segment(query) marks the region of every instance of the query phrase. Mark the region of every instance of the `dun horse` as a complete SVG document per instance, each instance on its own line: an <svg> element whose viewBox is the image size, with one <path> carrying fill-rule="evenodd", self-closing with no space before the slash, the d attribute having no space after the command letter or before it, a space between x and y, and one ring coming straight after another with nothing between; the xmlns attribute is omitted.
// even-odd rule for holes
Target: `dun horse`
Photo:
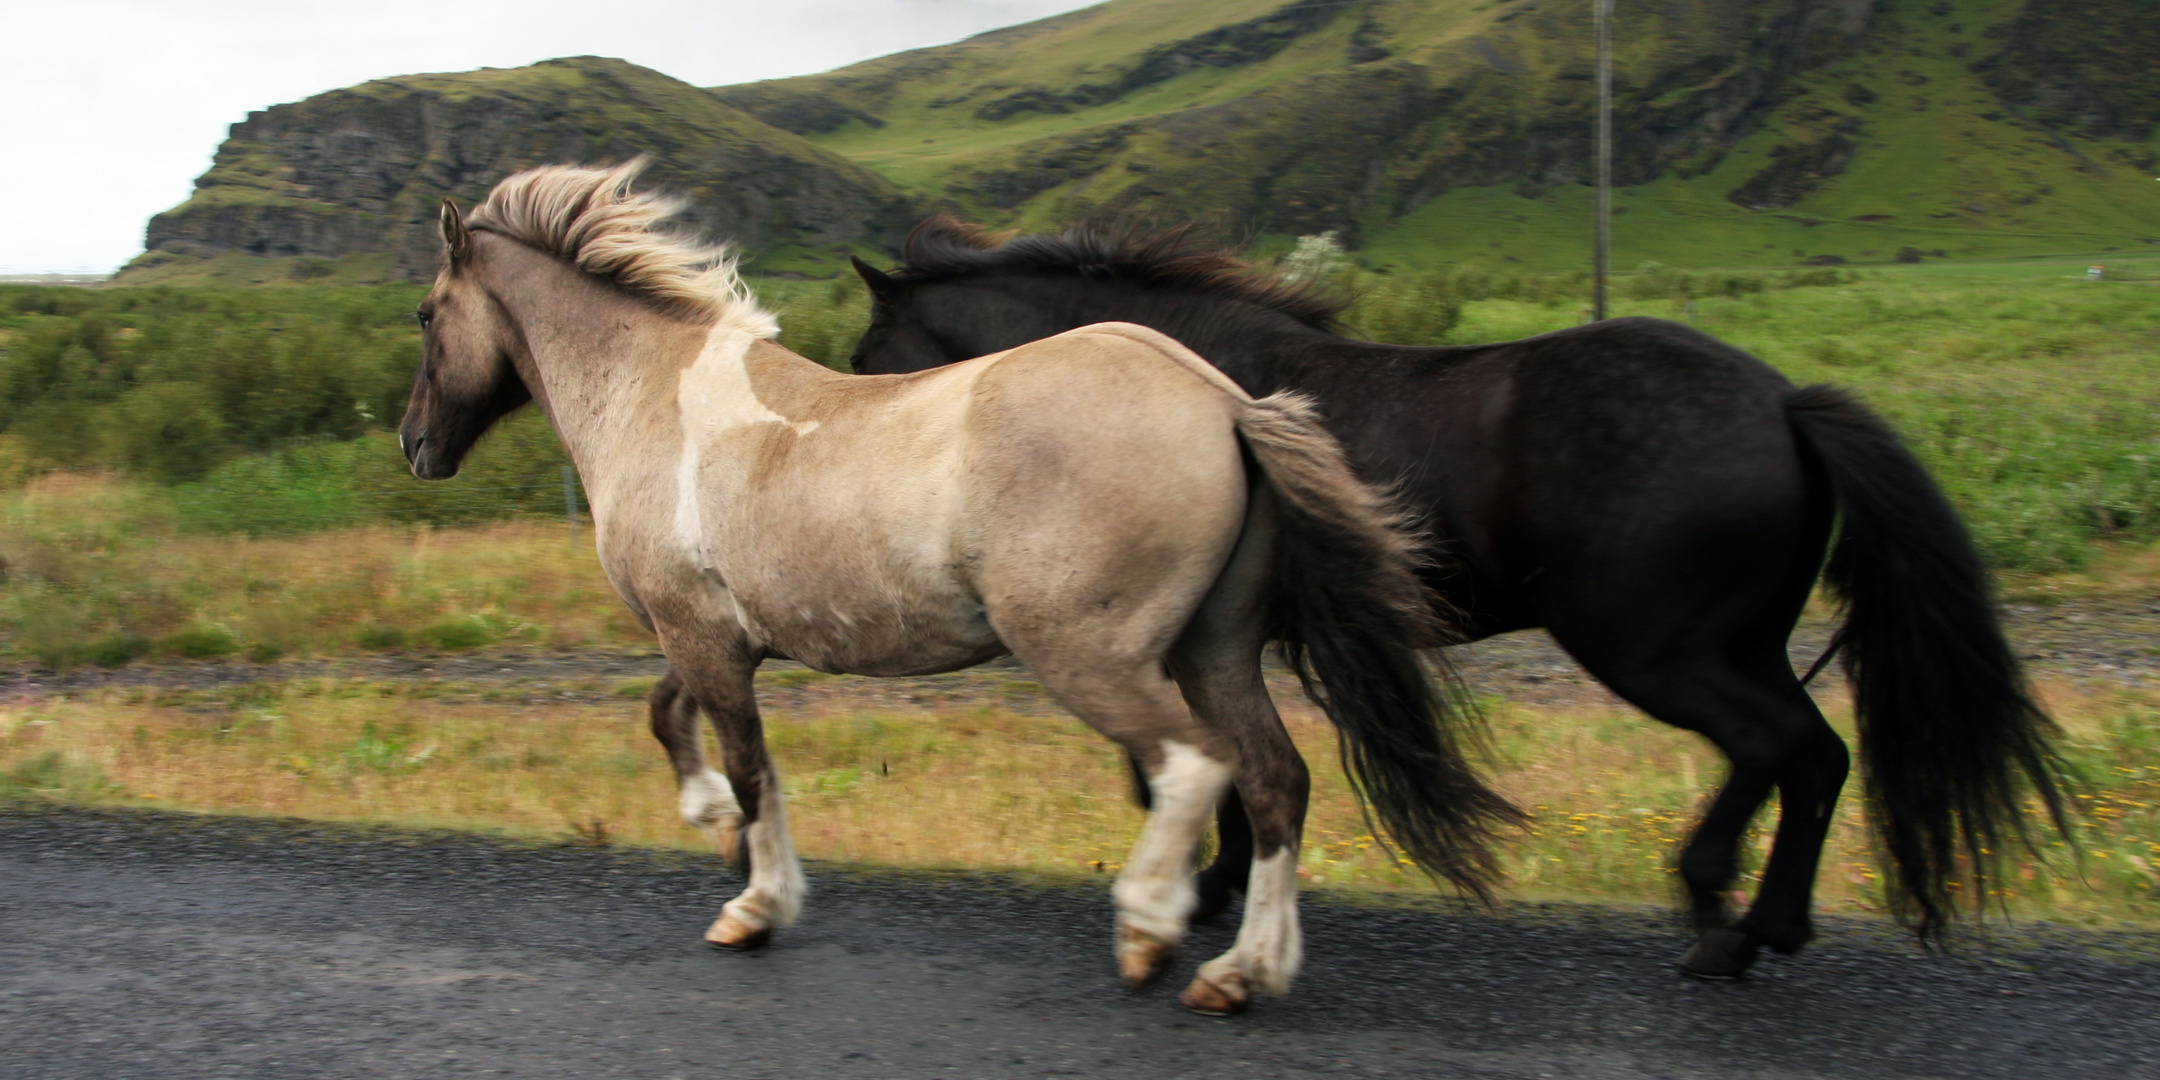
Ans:
<svg viewBox="0 0 2160 1080"><path fill-rule="evenodd" d="M636 162L610 170L549 167L506 178L467 220L446 200L440 217L447 261L418 313L426 342L400 440L416 476L446 479L490 424L530 399L547 415L587 484L603 568L625 602L656 634L678 679L653 705L678 772L683 816L718 835L738 828L749 857L748 888L725 905L706 938L722 947L753 947L797 917L805 889L752 692L752 673L764 657L788 657L823 671L895 676L954 670L1010 652L1024 661L1059 702L1127 750L1153 795L1149 817L1114 891L1120 973L1137 984L1160 973L1195 904L1189 865L1208 814L1234 784L1256 834L1245 920L1231 951L1204 964L1183 999L1201 1012L1236 1012L1255 991L1282 992L1300 963L1294 875L1309 780L1263 686L1259 656L1267 638L1287 638L1310 655L1358 779L1397 838L1420 860L1475 890L1492 871L1481 843L1513 810L1479 782L1456 749L1446 713L1413 648L1445 637L1420 590L1416 546L1293 393L1254 399L1170 337L1138 326L1105 324L926 373L867 379L834 373L773 343L775 323L746 296L725 259L655 228L674 207L649 193L630 194ZM693 724L702 707L720 734L726 776L708 768Z"/></svg>
<svg viewBox="0 0 2160 1080"><path fill-rule="evenodd" d="M1848 749L1816 709L1786 658L1786 642L1829 551L1827 578L1849 606L1838 640L1854 689L1871 816L1893 861L1892 898L1929 933L1947 916L1960 862L1980 872L2021 828L2021 791L2035 790L2062 825L2047 721L2031 700L1995 617L1981 564L1959 519L1920 464L1879 417L1834 388L1797 388L1764 362L1687 327L1651 319L1616 319L1517 342L1416 349L1354 341L1335 334L1341 301L1277 284L1176 231L1152 235L1108 227L1005 240L946 217L919 226L892 275L857 263L873 294L872 325L853 356L860 373L920 371L1107 319L1150 325L1191 346L1252 394L1307 393L1366 480L1394 485L1448 551L1428 576L1476 637L1540 626L1617 694L1663 721L1707 736L1731 761L1731 773L1678 860L1701 936L1682 964L1699 975L1737 975L1764 946L1790 953L1811 938L1810 895L1832 808L1848 772ZM1754 907L1734 922L1724 909L1744 828L1775 787L1782 816ZM1220 906L1243 875L1244 823L1233 801L1222 813L1223 856L1201 881L1209 906Z"/></svg>

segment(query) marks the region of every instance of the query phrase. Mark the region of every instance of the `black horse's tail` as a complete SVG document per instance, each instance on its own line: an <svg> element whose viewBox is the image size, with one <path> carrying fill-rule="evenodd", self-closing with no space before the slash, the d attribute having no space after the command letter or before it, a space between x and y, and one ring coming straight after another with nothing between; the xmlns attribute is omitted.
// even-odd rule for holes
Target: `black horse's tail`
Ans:
<svg viewBox="0 0 2160 1080"><path fill-rule="evenodd" d="M1786 407L1796 429L1824 468L1837 502L1841 524L1825 575L1845 606L1845 621L1837 639L1853 690L1866 794L1874 827L1893 865L1887 876L1892 907L1902 916L1916 916L1922 936L1934 936L1956 908L1951 892L1962 853L1975 886L1989 880L2006 842L2032 840L2023 810L2027 790L2036 795L2058 830L2064 830L2062 765L2049 746L2056 727L2035 703L1999 625L1980 558L1956 513L1913 454L1881 418L1838 388L1811 386L1789 394Z"/></svg>
<svg viewBox="0 0 2160 1080"><path fill-rule="evenodd" d="M1307 691L1334 724L1350 781L1392 838L1417 864L1485 900L1498 873L1489 847L1499 826L1525 821L1522 813L1481 779L1465 751L1475 714L1450 703L1446 685L1437 685L1417 650L1461 640L1436 614L1430 594L1420 580L1421 546L1381 492L1357 480L1303 398L1278 393L1250 404L1238 419L1238 429L1282 506L1272 632Z"/></svg>

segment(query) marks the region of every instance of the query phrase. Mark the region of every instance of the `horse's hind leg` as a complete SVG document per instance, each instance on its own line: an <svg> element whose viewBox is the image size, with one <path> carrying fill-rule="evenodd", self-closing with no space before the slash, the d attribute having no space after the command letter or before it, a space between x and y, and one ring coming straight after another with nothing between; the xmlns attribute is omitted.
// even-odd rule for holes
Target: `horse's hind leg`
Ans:
<svg viewBox="0 0 2160 1080"><path fill-rule="evenodd" d="M1187 1008L1214 1016L1244 1010L1255 991L1283 994L1301 964L1302 945L1297 906L1296 874L1309 792L1309 774L1270 700L1261 677L1258 640L1240 642L1234 632L1212 640L1186 639L1171 665L1188 702L1203 721L1233 738L1237 749L1237 803L1225 803L1250 822L1245 913L1232 949L1203 965L1180 999Z"/></svg>
<svg viewBox="0 0 2160 1080"><path fill-rule="evenodd" d="M1220 801L1232 778L1235 752L1227 739L1195 720L1164 671L1162 655L1090 648L1088 644L1118 637L1114 630L1068 623L1039 644L1008 632L1006 639L1060 703L1127 750L1145 790L1149 814L1112 892L1118 911L1115 950L1122 979L1131 987L1144 986L1160 974L1184 936L1196 898L1191 876L1193 858L1210 812Z"/></svg>
<svg viewBox="0 0 2160 1080"><path fill-rule="evenodd" d="M1782 648L1761 659L1759 681L1783 688L1791 705L1778 722L1782 737L1774 768L1780 803L1779 823L1754 904L1733 927L1749 943L1767 945L1779 953L1795 953L1813 937L1811 914L1812 894L1833 812L1850 767L1850 752L1794 678ZM1695 966L1714 966L1713 946L1704 946Z"/></svg>
<svg viewBox="0 0 2160 1080"><path fill-rule="evenodd" d="M1219 806L1216 813L1218 845L1214 860L1194 878L1199 901L1192 918L1194 922L1207 922L1227 910L1237 896L1245 891L1254 855L1254 836L1251 823L1238 790L1234 786Z"/></svg>
<svg viewBox="0 0 2160 1080"><path fill-rule="evenodd" d="M698 722L698 703L686 691L682 678L671 668L649 695L651 730L668 754L677 776L679 795L679 811L684 821L703 832L720 854L741 864L746 856L739 842L743 812L726 777L708 766Z"/></svg>
<svg viewBox="0 0 2160 1080"><path fill-rule="evenodd" d="M1250 873L1253 850L1252 829L1237 789L1233 785L1216 811L1218 845L1213 861L1193 878L1198 901L1189 921L1193 923L1207 922L1223 913L1244 890ZM1145 775L1137 761L1128 754L1127 764L1134 777L1136 799L1143 810L1152 809L1152 798Z"/></svg>
<svg viewBox="0 0 2160 1080"><path fill-rule="evenodd" d="M1170 653L1168 666L1190 708L1203 724L1229 738L1236 752L1235 798L1223 800L1224 817L1234 814L1249 825L1242 853L1232 849L1235 840L1226 836L1223 863L1243 863L1247 868L1246 909L1231 951L1204 964L1180 999L1187 1008L1217 1016L1245 1009L1255 991L1283 994L1301 962L1302 946L1297 907L1296 876L1310 776L1267 691L1261 665L1274 538L1269 515L1255 513L1232 558Z"/></svg>
<svg viewBox="0 0 2160 1080"><path fill-rule="evenodd" d="M1731 764L1731 774L1681 853L1678 866L1700 938L1681 963L1690 973L1728 977L1746 971L1763 944L1785 953L1797 950L1812 936L1809 906L1818 859L1849 764L1846 749L1793 676L1780 649L1756 648L1738 662L1705 650L1670 665L1591 669L1627 699L1659 719L1705 735L1725 753ZM1775 786L1781 794L1780 824L1756 905L1744 919L1729 923L1724 900L1739 870L1739 846L1749 821Z"/></svg>

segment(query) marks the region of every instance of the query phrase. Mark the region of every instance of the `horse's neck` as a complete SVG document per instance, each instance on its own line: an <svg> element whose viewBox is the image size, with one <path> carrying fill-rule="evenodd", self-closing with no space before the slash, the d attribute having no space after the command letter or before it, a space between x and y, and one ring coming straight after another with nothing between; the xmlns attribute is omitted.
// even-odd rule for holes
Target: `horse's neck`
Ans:
<svg viewBox="0 0 2160 1080"><path fill-rule="evenodd" d="M777 345L723 322L712 327L688 324L556 260L534 254L507 267L496 293L525 337L533 370L523 373L584 480L594 514L631 526L633 517L654 515L653 498L684 483L680 468L687 443L695 443L701 456L726 443L730 429L781 422L804 434L817 423L796 418L810 408L821 384L841 377ZM725 487L725 476L755 467L746 461L700 472L697 483ZM726 498L725 490L710 490L707 498Z"/></svg>

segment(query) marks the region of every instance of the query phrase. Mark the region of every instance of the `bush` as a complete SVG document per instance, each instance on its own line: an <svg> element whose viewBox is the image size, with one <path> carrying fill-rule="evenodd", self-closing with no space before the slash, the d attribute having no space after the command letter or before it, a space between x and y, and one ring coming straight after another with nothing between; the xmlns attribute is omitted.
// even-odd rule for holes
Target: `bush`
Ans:
<svg viewBox="0 0 2160 1080"><path fill-rule="evenodd" d="M150 652L152 642L146 637L137 633L117 632L95 641L88 649L86 659L100 667L121 667Z"/></svg>
<svg viewBox="0 0 2160 1080"><path fill-rule="evenodd" d="M227 656L239 651L240 645L238 638L229 628L221 624L207 624L190 627L166 638L161 643L161 651L192 659L206 659Z"/></svg>
<svg viewBox="0 0 2160 1080"><path fill-rule="evenodd" d="M1443 344L1462 316L1463 301L1450 274L1433 274L1373 279L1365 288L1356 308L1354 329L1366 340L1401 345L1426 346Z"/></svg>
<svg viewBox="0 0 2160 1080"><path fill-rule="evenodd" d="M420 350L410 309L421 293L419 286L278 289L170 288L91 290L0 286L0 327L12 340L0 359L0 428L20 437L30 456L49 465L115 467L164 484L196 479L227 459L299 442L350 439L398 420Z"/></svg>
<svg viewBox="0 0 2160 1080"><path fill-rule="evenodd" d="M459 616L433 624L419 631L416 637L421 644L438 650L453 651L483 647L496 642L498 634L494 626L482 616Z"/></svg>
<svg viewBox="0 0 2160 1080"><path fill-rule="evenodd" d="M380 625L370 625L361 629L356 638L357 645L365 649L378 651L402 648L406 643L409 637L403 629L394 626Z"/></svg>

